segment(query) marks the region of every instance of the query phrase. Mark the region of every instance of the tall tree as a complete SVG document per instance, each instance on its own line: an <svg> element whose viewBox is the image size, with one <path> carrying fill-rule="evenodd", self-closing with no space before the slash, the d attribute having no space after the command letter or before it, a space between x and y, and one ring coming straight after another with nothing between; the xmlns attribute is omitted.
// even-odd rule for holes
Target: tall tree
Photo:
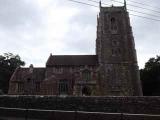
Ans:
<svg viewBox="0 0 160 120"><path fill-rule="evenodd" d="M25 64L25 62L21 60L20 56L19 55L15 55L11 53L4 53L4 55L0 55L0 89L3 93L7 93L8 91L9 82L10 78L14 71L17 67L24 66Z"/></svg>
<svg viewBox="0 0 160 120"><path fill-rule="evenodd" d="M160 94L160 56L155 57L157 58L151 58L148 60L149 61L145 63L145 68L140 70L141 82L142 80L143 94L146 96L159 96Z"/></svg>

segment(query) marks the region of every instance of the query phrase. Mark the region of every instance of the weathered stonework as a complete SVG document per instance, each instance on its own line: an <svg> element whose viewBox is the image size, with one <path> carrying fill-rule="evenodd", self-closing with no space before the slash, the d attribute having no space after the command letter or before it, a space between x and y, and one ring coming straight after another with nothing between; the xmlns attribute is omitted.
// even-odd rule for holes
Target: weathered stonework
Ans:
<svg viewBox="0 0 160 120"><path fill-rule="evenodd" d="M134 40L130 24L128 12L126 10L125 6L123 7L101 7L100 5L100 11L99 15L97 19L98 23L97 28L96 51L100 66L100 73L102 85L99 87L102 87L102 91L103 95L122 95L127 96L142 95L142 92L140 84L139 73L137 62Z"/></svg>
<svg viewBox="0 0 160 120"><path fill-rule="evenodd" d="M139 77L139 72L137 62L134 40L129 20L129 16L127 11L125 7L102 7L100 4L100 11L99 15L97 19L97 28L96 51L96 55L50 55L47 61L45 68L34 68L32 64L29 68L17 68L11 78L10 83L9 90L8 94L16 94L23 95L21 94L38 95L70 95L81 96L85 95L94 96L102 96L106 95L111 96L138 96L142 95L141 85Z"/></svg>
<svg viewBox="0 0 160 120"><path fill-rule="evenodd" d="M23 96L11 95L9 96L0 96L0 108L21 108L36 109L41 110L39 109L48 110L55 110L74 111L86 111L90 112L119 113L141 114L160 115L160 97L158 96L153 96L149 97L143 96L145 97L135 96L99 96L101 97L95 96L90 96L84 97L78 96L65 96L67 97L61 96L52 96L54 95L48 96L43 96L27 95Z"/></svg>

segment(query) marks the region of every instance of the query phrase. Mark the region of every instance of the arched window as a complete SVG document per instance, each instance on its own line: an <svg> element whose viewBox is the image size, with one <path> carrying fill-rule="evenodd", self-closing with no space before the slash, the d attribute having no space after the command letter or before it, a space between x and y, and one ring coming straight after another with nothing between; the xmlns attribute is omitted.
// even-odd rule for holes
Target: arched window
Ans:
<svg viewBox="0 0 160 120"><path fill-rule="evenodd" d="M91 79L91 72L88 70L84 70L82 73L82 79L85 81L90 81Z"/></svg>
<svg viewBox="0 0 160 120"><path fill-rule="evenodd" d="M18 85L18 92L23 92L24 90L24 83L19 82L17 83Z"/></svg>
<svg viewBox="0 0 160 120"><path fill-rule="evenodd" d="M63 79L59 81L59 94L62 95L67 95L68 93L68 88L69 90L68 86L69 88L68 84L68 80L64 79Z"/></svg>
<svg viewBox="0 0 160 120"><path fill-rule="evenodd" d="M115 23L115 18L113 17L112 16L111 21L112 24Z"/></svg>
<svg viewBox="0 0 160 120"><path fill-rule="evenodd" d="M113 16L110 21L111 21L111 32L114 33L112 34L117 33L118 27L117 26L117 22L115 18Z"/></svg>

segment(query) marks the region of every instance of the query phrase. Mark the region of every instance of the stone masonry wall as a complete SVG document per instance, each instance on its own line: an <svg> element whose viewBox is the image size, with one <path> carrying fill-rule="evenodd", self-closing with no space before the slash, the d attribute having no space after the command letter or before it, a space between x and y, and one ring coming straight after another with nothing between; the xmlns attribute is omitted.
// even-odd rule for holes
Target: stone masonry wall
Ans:
<svg viewBox="0 0 160 120"><path fill-rule="evenodd" d="M122 113L141 114L160 114L160 97L74 97L70 96L66 97L50 96L0 96L0 107L14 108L18 108L37 109L42 109L55 110L74 111L79 111L98 112L117 113Z"/></svg>
<svg viewBox="0 0 160 120"><path fill-rule="evenodd" d="M67 111L49 110L44 110L26 109L17 109L1 108L0 106L0 119L3 120L11 120L15 119L22 120L22 119L29 120L160 120L160 115L156 115L140 114L135 114L117 113L110 113L94 112L90 112L72 111Z"/></svg>

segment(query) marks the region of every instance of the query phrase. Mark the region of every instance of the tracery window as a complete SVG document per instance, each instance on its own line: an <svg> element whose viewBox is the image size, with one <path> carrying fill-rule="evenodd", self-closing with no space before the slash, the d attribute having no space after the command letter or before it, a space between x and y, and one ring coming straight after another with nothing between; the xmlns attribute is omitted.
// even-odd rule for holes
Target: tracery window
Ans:
<svg viewBox="0 0 160 120"><path fill-rule="evenodd" d="M88 70L84 70L82 73L82 79L85 81L90 81L91 79L91 72Z"/></svg>
<svg viewBox="0 0 160 120"><path fill-rule="evenodd" d="M24 84L22 83L18 83L18 92L23 92L24 90Z"/></svg>
<svg viewBox="0 0 160 120"><path fill-rule="evenodd" d="M65 80L60 80L59 83L59 93L60 95L64 95L68 94L68 80L64 79Z"/></svg>

